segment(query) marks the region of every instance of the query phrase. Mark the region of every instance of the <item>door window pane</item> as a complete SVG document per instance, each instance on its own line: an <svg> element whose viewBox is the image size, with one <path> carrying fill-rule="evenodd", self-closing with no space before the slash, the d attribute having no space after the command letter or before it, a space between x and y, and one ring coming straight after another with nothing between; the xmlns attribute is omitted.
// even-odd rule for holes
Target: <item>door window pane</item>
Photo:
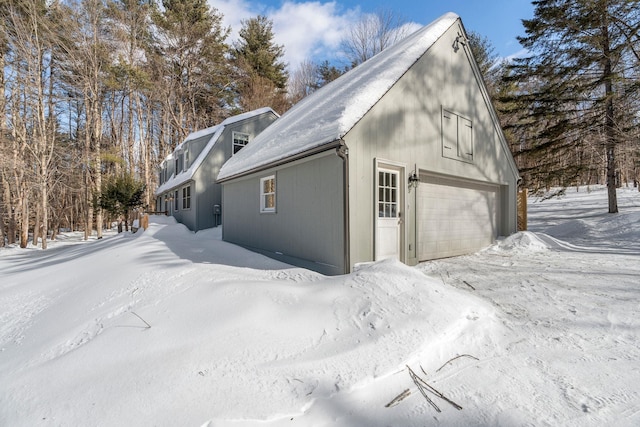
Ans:
<svg viewBox="0 0 640 427"><path fill-rule="evenodd" d="M379 206L378 213L378 217L395 218L398 214L398 209L397 205L399 199L398 194L399 172L383 171L379 171L378 178L378 202Z"/></svg>

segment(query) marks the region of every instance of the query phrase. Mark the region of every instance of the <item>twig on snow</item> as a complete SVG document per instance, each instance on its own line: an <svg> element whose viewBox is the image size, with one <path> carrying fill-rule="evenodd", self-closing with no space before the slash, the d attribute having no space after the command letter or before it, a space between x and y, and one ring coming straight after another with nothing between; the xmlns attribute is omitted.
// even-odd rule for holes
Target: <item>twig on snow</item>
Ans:
<svg viewBox="0 0 640 427"><path fill-rule="evenodd" d="M400 394L387 404L385 406L386 408L396 406L399 402L403 400L411 394L410 390L406 389Z"/></svg>
<svg viewBox="0 0 640 427"><path fill-rule="evenodd" d="M465 284L473 290L477 290L475 288L466 281L463 280L464 285Z"/></svg>
<svg viewBox="0 0 640 427"><path fill-rule="evenodd" d="M441 412L440 408L427 396L423 383L426 384L422 379L415 374L411 368L407 365L407 368L412 379L415 385L416 385L423 396L431 406L435 407L434 408L437 412Z"/></svg>
<svg viewBox="0 0 640 427"><path fill-rule="evenodd" d="M444 277L442 273L440 273L440 276L443 284L446 285L446 282Z"/></svg>
<svg viewBox="0 0 640 427"><path fill-rule="evenodd" d="M410 367L407 366L411 377L416 385L423 395L431 405L435 408L437 412L442 412L426 394L426 390L432 393L454 406L457 410L461 410L462 406L459 405L445 396L440 392L430 385L423 379L421 378L412 371Z"/></svg>
<svg viewBox="0 0 640 427"><path fill-rule="evenodd" d="M430 391L435 394L442 399L446 401L456 408L458 410L463 410L462 406L459 405L445 396L440 392L425 382L421 379L420 379L429 390Z"/></svg>
<svg viewBox="0 0 640 427"><path fill-rule="evenodd" d="M137 317L148 326L146 327L148 328L144 328L147 329L151 328L151 325L147 322L140 316L136 313L132 311L130 312Z"/></svg>
<svg viewBox="0 0 640 427"><path fill-rule="evenodd" d="M479 359L475 357L468 354L464 354L454 357L446 362L439 368L434 372L438 372L442 369L448 364L453 361L459 358L466 357L473 358L471 359L479 360Z"/></svg>

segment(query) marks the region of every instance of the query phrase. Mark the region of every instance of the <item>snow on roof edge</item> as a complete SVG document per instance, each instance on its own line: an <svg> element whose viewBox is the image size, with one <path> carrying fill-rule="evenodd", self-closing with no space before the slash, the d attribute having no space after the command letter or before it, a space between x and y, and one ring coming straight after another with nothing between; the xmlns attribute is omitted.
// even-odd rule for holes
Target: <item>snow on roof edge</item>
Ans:
<svg viewBox="0 0 640 427"><path fill-rule="evenodd" d="M174 151L174 152L180 149L183 145L185 143L189 141L197 139L210 133L212 133L216 131L222 124L218 124L207 128L195 131L189 134L182 143L178 145Z"/></svg>
<svg viewBox="0 0 640 427"><path fill-rule="evenodd" d="M253 143L224 164L218 175L217 180L226 180L265 166L342 138L430 48L459 18L457 14L449 12L387 49L300 101L258 136Z"/></svg>
<svg viewBox="0 0 640 427"><path fill-rule="evenodd" d="M156 197L166 191L181 185L192 179L193 176L206 157L222 134L226 126L219 125L208 129L215 129L215 131L197 158L190 164L188 169L176 175L175 173L164 183L157 188L155 193ZM204 132L201 136L207 135Z"/></svg>
<svg viewBox="0 0 640 427"><path fill-rule="evenodd" d="M232 116L224 120L220 125L226 126L227 125L251 118L255 116L269 112L273 113L276 117L280 117L278 113L277 113L270 107L263 107L258 109Z"/></svg>
<svg viewBox="0 0 640 427"><path fill-rule="evenodd" d="M226 126L270 112L277 117L281 117L272 108L268 107L258 109L232 116L226 119L217 125L190 133L183 142L176 147L177 148L164 159L173 158L176 151L180 150L186 142L205 136L209 133L213 133L206 145L195 160L191 164L188 170L182 172L177 175L173 174L168 180L157 188L154 195L158 196L164 192L183 184L191 179L197 170L220 137Z"/></svg>

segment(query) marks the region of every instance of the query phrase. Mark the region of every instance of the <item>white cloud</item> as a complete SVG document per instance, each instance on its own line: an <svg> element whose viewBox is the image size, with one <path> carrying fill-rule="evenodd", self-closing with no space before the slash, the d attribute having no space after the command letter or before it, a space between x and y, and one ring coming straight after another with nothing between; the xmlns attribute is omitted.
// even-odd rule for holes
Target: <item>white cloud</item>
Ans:
<svg viewBox="0 0 640 427"><path fill-rule="evenodd" d="M223 14L223 22L225 27L231 27L232 32L228 41L232 42L236 40L238 36L238 32L241 27L241 21L258 15L262 13L264 8L257 6L253 2L245 0L209 0L210 5Z"/></svg>
<svg viewBox="0 0 640 427"><path fill-rule="evenodd" d="M328 60L331 62L340 61L340 43L352 24L360 19L362 12L359 7L351 9L343 7L338 1L304 1L286 0L277 8L267 6L259 0L210 0L210 4L220 11L224 16L224 26L230 26L232 30L228 42L233 43L238 37L238 32L242 26L241 21L260 15L265 15L273 22L274 40L276 44L283 45L285 50L284 61L287 65L290 72L296 70L300 63L307 59L318 61ZM413 22L408 22L403 29L408 35L422 26Z"/></svg>
<svg viewBox="0 0 640 427"><path fill-rule="evenodd" d="M300 63L306 59L321 60L333 60L338 56L339 44L349 25L357 20L360 13L359 9L345 9L335 1L328 2L314 1L294 1L288 0L282 3L279 8L269 8L259 1L241 0L210 0L210 4L217 9L224 15L223 20L225 26L230 26L232 30L228 42L233 43L238 37L238 32L241 27L241 21L263 14L273 21L274 43L285 46L284 62L288 64L288 68L291 72L296 69Z"/></svg>
<svg viewBox="0 0 640 427"><path fill-rule="evenodd" d="M341 10L336 2L321 3L317 1L309 2L298 2L286 1L279 9L270 12L269 17L274 22L275 42L285 46L285 60L289 65L290 70L296 69L299 64L306 59L335 59L341 41L350 24L358 19L359 10L353 9Z"/></svg>

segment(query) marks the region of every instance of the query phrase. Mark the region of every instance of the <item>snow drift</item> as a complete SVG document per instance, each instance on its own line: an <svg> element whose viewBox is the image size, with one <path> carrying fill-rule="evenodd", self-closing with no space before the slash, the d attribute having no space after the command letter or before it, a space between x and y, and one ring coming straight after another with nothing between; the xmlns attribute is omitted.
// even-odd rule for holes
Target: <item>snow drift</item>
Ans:
<svg viewBox="0 0 640 427"><path fill-rule="evenodd" d="M331 277L289 266L221 241L219 228L193 233L170 218L154 217L148 230L81 243L68 234L48 250L8 248L0 252L0 425L138 425L255 426L273 425L403 426L636 425L640 422L640 333L638 252L633 253L640 231L635 219L640 212L638 192L620 191L621 215L602 214L603 190L530 204L531 231L510 236L478 254L424 263L414 269L396 261L373 262L348 275ZM441 413L428 403L408 374L408 367L461 408L431 394ZM606 223L611 235L590 242L584 235L594 236ZM570 233L576 220L584 221L578 236ZM565 217L566 204L577 211Z"/></svg>

